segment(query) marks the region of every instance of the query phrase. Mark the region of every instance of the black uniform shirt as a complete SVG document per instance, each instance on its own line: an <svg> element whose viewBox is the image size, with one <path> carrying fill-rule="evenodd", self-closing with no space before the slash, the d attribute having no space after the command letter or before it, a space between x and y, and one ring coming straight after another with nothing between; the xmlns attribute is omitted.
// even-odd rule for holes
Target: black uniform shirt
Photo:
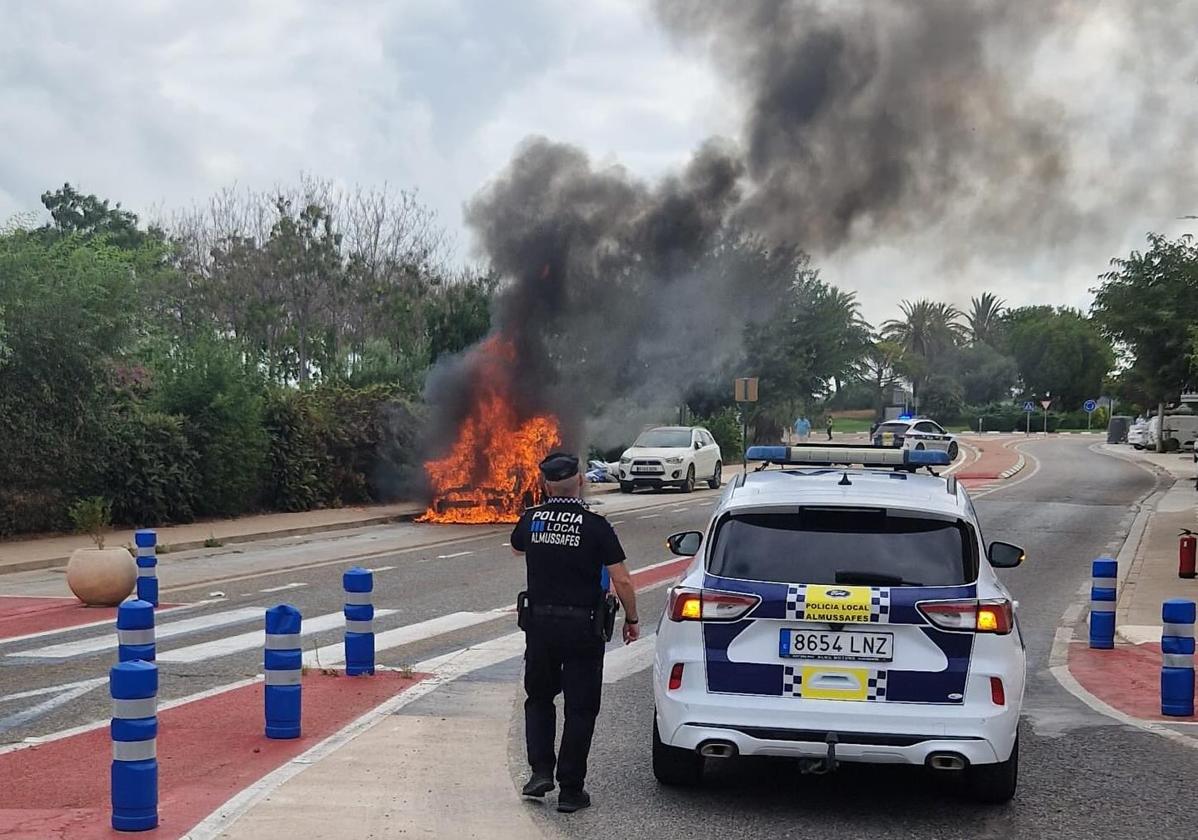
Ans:
<svg viewBox="0 0 1198 840"><path fill-rule="evenodd" d="M625 554L613 528L604 517L587 509L579 499L554 497L544 504L527 509L512 531L510 542L513 549L525 552L529 599L533 605L550 605L593 607L601 593L600 584L601 568L625 561Z"/></svg>

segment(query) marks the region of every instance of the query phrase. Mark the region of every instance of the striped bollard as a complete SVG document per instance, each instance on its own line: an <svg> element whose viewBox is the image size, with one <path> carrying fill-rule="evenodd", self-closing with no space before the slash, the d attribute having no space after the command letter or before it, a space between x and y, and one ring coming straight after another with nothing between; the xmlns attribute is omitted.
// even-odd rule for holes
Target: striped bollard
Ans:
<svg viewBox="0 0 1198 840"><path fill-rule="evenodd" d="M1113 649L1114 645L1117 584L1117 560L1104 557L1092 561L1092 579L1089 624L1089 647L1093 649Z"/></svg>
<svg viewBox="0 0 1198 840"><path fill-rule="evenodd" d="M373 602L373 572L356 566L343 574L343 585L345 592L345 658L347 675L375 674L375 638L373 624L374 611Z"/></svg>
<svg viewBox="0 0 1198 840"><path fill-rule="evenodd" d="M152 662L156 660L156 648L154 610L154 606L144 600L136 599L119 604L116 621L118 644L118 662L125 662L137 660Z"/></svg>
<svg viewBox="0 0 1198 840"><path fill-rule="evenodd" d="M137 556L137 598L147 602L156 608L159 604L158 581L156 571L157 562L156 551L157 538L155 529L143 529L135 532L134 536Z"/></svg>
<svg viewBox="0 0 1198 840"><path fill-rule="evenodd" d="M158 825L158 764L156 755L158 671L154 663L142 661L120 662L110 670L110 692L112 699L111 735L113 750L111 769L111 826L118 831L141 831L153 829Z"/></svg>
<svg viewBox="0 0 1198 840"><path fill-rule="evenodd" d="M301 737L302 653L300 638L302 617L300 611L293 606L284 604L266 609L264 664L265 688L264 692L265 736L274 739L289 739Z"/></svg>
<svg viewBox="0 0 1198 840"><path fill-rule="evenodd" d="M1196 612L1195 602L1183 599L1172 599L1164 601L1162 608L1162 636L1161 707L1163 716L1193 716L1195 709L1195 680L1194 663L1195 641L1194 637Z"/></svg>

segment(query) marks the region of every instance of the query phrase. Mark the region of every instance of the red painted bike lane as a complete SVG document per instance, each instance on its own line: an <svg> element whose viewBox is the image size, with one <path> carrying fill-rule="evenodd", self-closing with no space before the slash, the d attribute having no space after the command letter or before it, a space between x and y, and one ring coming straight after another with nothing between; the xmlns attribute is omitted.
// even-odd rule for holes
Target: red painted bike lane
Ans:
<svg viewBox="0 0 1198 840"><path fill-rule="evenodd" d="M384 671L373 677L349 677L312 672L303 678L303 736L296 740L272 741L263 736L263 685L257 682L160 712L158 741L160 826L139 836L174 839L182 836L231 797L378 706L421 681L423 675L406 676ZM128 833L113 831L109 825L109 774L112 750L106 727L0 755L0 838L37 840L130 837Z"/></svg>
<svg viewBox="0 0 1198 840"><path fill-rule="evenodd" d="M0 596L0 642L37 633L86 627L90 625L115 622L117 607L87 607L75 598ZM161 604L158 613L180 606L175 604Z"/></svg>
<svg viewBox="0 0 1198 840"><path fill-rule="evenodd" d="M1198 716L1182 717L1169 717L1161 714L1160 678L1162 661L1160 643L1129 644L1118 643L1110 650L1091 649L1085 642L1071 642L1068 653L1068 671L1092 695L1108 705L1131 717L1156 722L1182 722L1198 720Z"/></svg>

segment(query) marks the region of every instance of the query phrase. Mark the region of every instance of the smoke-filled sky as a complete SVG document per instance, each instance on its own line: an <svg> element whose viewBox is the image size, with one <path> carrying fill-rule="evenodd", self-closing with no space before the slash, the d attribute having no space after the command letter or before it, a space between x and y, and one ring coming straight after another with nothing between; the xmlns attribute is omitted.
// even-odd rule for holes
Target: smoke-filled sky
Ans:
<svg viewBox="0 0 1198 840"><path fill-rule="evenodd" d="M826 278L860 294L867 318L891 317L898 299L928 296L965 304L971 295L990 288L1012 303L1088 304L1087 291L1110 257L1140 245L1147 230L1198 233L1198 225L1175 217L1198 213L1198 46L1198 3L1181 0L944 0L741 3L692 0L510 1L380 0L343 6L318 2L90 3L51 1L0 5L0 218L37 207L39 194L67 180L146 214L190 203L234 182L257 188L294 180L301 170L343 181L415 187L457 236L460 259L479 252L462 210L489 181L494 188L473 205L475 228L486 234L488 201L502 196L504 170L524 136L537 135L578 148L594 172L619 164L650 206L670 199L657 180L690 167L704 190L722 188L692 159L722 155L741 179L709 202L769 237L796 240L813 252Z"/></svg>

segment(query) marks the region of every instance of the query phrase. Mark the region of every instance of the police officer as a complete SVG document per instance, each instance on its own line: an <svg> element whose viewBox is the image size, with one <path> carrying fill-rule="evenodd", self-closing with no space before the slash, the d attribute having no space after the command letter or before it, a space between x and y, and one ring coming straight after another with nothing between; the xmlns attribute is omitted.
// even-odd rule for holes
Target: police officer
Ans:
<svg viewBox="0 0 1198 840"><path fill-rule="evenodd" d="M605 641L602 635L602 615L605 591L600 582L605 567L626 614L622 632L625 644L639 639L639 620L633 583L624 562L626 556L614 531L605 518L589 510L581 498L583 484L577 457L556 451L539 464L548 497L544 504L527 509L513 530L510 541L514 553L525 555L527 568L527 605L522 608L522 625L526 631L525 722L528 758L532 773L521 794L539 799L554 789L554 769L560 788L557 810L568 814L591 805L590 797L584 787L589 749L600 704ZM555 757L555 696L564 694L564 726L560 751Z"/></svg>

